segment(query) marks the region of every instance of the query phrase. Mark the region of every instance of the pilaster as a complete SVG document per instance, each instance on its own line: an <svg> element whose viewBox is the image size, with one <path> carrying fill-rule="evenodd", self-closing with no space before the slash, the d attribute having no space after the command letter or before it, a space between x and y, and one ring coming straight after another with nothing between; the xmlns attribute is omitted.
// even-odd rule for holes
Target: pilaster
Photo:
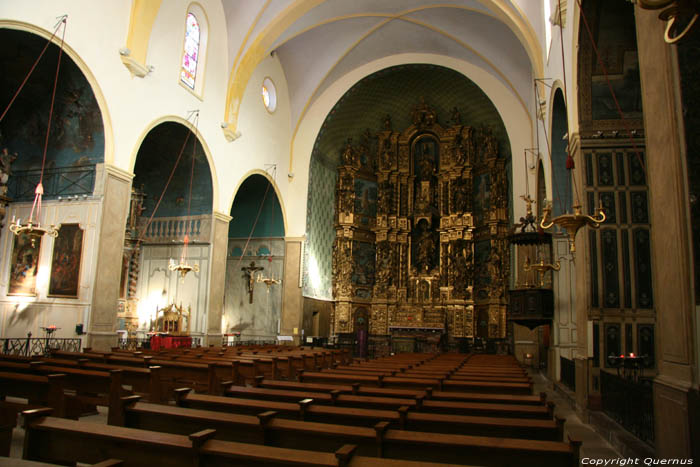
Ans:
<svg viewBox="0 0 700 467"><path fill-rule="evenodd" d="M655 441L658 457L688 457L692 455L689 423L688 390L692 384L693 346L694 338L692 316L694 309L692 285L692 253L688 230L688 204L685 179L681 115L679 100L679 81L675 47L664 43L664 23L658 19L658 12L635 7L637 38L645 121L647 154L646 171L650 193L650 209L653 227L651 234L653 269L655 283L654 292L657 315L657 341L659 373L654 383Z"/></svg>
<svg viewBox="0 0 700 467"><path fill-rule="evenodd" d="M126 220L130 202L131 186L133 174L124 171L114 166L104 165L103 185L97 185L97 191L102 191L102 203L97 256L97 264L93 287L93 293L90 311L90 321L88 333L88 346L96 350L109 350L117 344L116 319L118 308L119 290Z"/></svg>
<svg viewBox="0 0 700 467"><path fill-rule="evenodd" d="M282 307L280 331L281 335L293 336L295 344L300 344L300 330L302 326L303 312L303 303L302 290L300 286L300 279L302 255L302 246L304 238L285 237L284 275L282 296Z"/></svg>
<svg viewBox="0 0 700 467"><path fill-rule="evenodd" d="M209 287L209 296L207 318L207 322L206 345L221 345L222 337L222 331L221 327L222 319L226 273L226 263L228 247L228 237L229 223L232 218L225 214L218 212L214 212L212 216L211 247L211 263Z"/></svg>

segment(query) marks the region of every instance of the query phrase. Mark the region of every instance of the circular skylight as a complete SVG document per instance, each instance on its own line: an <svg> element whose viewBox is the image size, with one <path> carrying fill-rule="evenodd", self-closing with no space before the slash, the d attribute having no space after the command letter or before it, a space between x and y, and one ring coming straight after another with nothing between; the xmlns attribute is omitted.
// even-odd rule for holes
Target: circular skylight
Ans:
<svg viewBox="0 0 700 467"><path fill-rule="evenodd" d="M266 108L270 112L274 112L276 108L277 101L276 100L276 89L273 83L270 78L264 78L262 86L262 94L263 102Z"/></svg>

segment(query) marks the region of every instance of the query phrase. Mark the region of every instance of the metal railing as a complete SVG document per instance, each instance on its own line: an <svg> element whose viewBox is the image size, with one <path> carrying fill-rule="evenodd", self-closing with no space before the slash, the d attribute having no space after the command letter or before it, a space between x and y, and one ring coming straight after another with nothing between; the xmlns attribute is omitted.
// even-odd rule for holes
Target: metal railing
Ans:
<svg viewBox="0 0 700 467"><path fill-rule="evenodd" d="M560 381L570 389L575 392L576 388L575 367L575 362L564 357L560 357L560 369L561 367L560 376Z"/></svg>
<svg viewBox="0 0 700 467"><path fill-rule="evenodd" d="M92 195L94 188L96 171L94 164L85 166L64 167L45 169L43 178L44 198L49 199L61 196L84 195ZM36 188L41 176L41 170L28 170L14 171L8 181L8 196L15 201L26 201L34 198Z"/></svg>
<svg viewBox="0 0 700 467"><path fill-rule="evenodd" d="M38 338L26 337L24 338L0 338L2 353L5 355L28 356L42 356L49 355L51 351L60 350L75 352L80 352L81 348L81 338L58 338L50 337Z"/></svg>
<svg viewBox="0 0 700 467"><path fill-rule="evenodd" d="M647 443L654 444L654 422L653 389L651 380L641 379L636 382L605 371L601 371L601 392L603 412L621 425L628 431Z"/></svg>

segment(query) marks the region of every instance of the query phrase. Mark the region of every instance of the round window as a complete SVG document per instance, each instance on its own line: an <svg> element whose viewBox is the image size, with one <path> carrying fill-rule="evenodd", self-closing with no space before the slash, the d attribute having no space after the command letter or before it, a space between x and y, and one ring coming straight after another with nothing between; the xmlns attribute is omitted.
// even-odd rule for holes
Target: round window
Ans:
<svg viewBox="0 0 700 467"><path fill-rule="evenodd" d="M262 86L262 96L263 102L266 108L270 112L274 112L276 108L276 90L274 84L270 78L264 78Z"/></svg>

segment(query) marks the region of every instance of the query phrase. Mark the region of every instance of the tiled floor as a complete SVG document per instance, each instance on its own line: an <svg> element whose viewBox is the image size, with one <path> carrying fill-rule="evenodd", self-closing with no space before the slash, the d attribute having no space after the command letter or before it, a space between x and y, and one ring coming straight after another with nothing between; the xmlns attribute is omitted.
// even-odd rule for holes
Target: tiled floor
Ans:
<svg viewBox="0 0 700 467"><path fill-rule="evenodd" d="M555 414L566 419L564 440L569 435L574 439L582 441L580 458L611 459L620 458L621 456L614 448L589 425L581 421L567 399L553 389L551 382L538 372L531 371L534 385L534 393L546 392L548 401L556 403Z"/></svg>

